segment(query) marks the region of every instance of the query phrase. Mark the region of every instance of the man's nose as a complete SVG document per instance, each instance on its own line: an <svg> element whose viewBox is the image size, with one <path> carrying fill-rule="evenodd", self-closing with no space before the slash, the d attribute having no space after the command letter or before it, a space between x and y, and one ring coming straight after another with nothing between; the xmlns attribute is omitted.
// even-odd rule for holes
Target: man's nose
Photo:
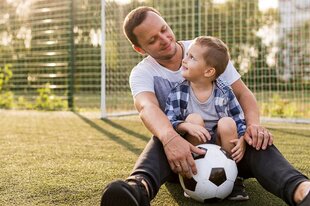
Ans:
<svg viewBox="0 0 310 206"><path fill-rule="evenodd" d="M159 36L160 41L162 45L167 44L169 42L169 38L164 34L160 33Z"/></svg>

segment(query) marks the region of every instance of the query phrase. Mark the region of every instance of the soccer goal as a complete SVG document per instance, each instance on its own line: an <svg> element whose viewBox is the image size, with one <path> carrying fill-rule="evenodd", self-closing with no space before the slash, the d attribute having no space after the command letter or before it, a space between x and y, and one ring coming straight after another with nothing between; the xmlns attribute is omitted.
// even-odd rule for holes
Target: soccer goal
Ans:
<svg viewBox="0 0 310 206"><path fill-rule="evenodd" d="M134 51L122 33L122 24L126 14L132 9L142 5L152 6L159 10L174 32L178 40L188 40L200 35L211 35L221 38L228 46L230 50L232 61L241 75L243 80L255 95L261 108L262 116L273 117L304 118L310 118L310 33L310 0L299 0L291 1L281 0L265 1L261 0L241 1L216 0L212 1L188 0L130 1L102 1L102 22L105 22L105 33L101 33L106 46L102 50L102 76L102 87L101 106L102 116L117 114L121 115L131 114L135 111L129 87L128 80L131 69L143 58Z"/></svg>

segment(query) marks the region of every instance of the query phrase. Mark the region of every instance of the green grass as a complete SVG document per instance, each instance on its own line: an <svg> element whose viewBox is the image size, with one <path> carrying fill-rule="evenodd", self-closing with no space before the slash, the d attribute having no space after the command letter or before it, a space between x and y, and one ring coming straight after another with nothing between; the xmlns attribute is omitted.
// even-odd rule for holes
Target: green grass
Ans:
<svg viewBox="0 0 310 206"><path fill-rule="evenodd" d="M0 205L99 205L102 188L111 180L126 178L130 172L138 156L149 139L150 135L141 122L131 118L115 118L104 121L97 118L100 116L78 114L69 112L7 111L0 110L1 117L0 122L1 127L0 132ZM279 124L267 124L275 137L275 143L286 158L298 169L310 177L310 144L309 125ZM229 205L248 206L258 205L271 206L286 205L280 199L268 193L253 178L245 181L251 199L247 202L237 203L226 201L214 205ZM178 184L168 183L161 188L156 198L152 201L152 205L203 205L183 197L182 190Z"/></svg>

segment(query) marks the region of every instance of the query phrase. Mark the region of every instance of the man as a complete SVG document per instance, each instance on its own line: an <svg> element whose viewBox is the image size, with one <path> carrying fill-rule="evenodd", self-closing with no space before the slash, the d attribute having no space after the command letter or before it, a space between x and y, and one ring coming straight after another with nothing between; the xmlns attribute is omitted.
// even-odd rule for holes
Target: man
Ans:
<svg viewBox="0 0 310 206"><path fill-rule="evenodd" d="M140 156L130 177L125 181L118 180L111 183L104 189L101 202L102 205L150 205L150 200L155 197L161 185L163 184L177 173L189 177L198 172L191 153L203 154L205 152L190 144L175 131L163 111L167 97L171 89L175 84L183 79L179 70L190 41L176 42L174 34L159 12L150 7L139 7L128 14L124 22L124 32L136 51L144 55L149 55L137 65L133 70L130 77L130 83L135 105L144 124L154 135L149 142ZM245 114L247 128L244 138L248 144L246 152L243 158L238 164L239 175L246 178L254 176L264 188L282 199L290 205L306 206L310 204L310 180L295 169L287 162L273 144L273 137L266 129L259 125L259 112L255 98L243 82L230 62L225 71L219 78L223 78L232 88Z"/></svg>

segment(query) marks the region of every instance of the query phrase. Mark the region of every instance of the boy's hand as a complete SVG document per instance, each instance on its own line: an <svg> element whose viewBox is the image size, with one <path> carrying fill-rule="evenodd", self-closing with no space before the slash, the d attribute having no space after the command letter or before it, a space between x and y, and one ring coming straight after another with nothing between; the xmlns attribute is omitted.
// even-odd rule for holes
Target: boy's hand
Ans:
<svg viewBox="0 0 310 206"><path fill-rule="evenodd" d="M186 123L184 124L187 124L183 126L185 126L185 129L188 134L189 135L197 138L200 142L204 142L204 143L211 139L211 137L209 133L205 128L201 126L196 124Z"/></svg>
<svg viewBox="0 0 310 206"><path fill-rule="evenodd" d="M235 146L231 151L232 155L231 155L233 159L237 163L243 158L246 148L246 141L245 143L244 138L242 135L242 137L238 139L234 139L230 141L231 143L235 144Z"/></svg>

